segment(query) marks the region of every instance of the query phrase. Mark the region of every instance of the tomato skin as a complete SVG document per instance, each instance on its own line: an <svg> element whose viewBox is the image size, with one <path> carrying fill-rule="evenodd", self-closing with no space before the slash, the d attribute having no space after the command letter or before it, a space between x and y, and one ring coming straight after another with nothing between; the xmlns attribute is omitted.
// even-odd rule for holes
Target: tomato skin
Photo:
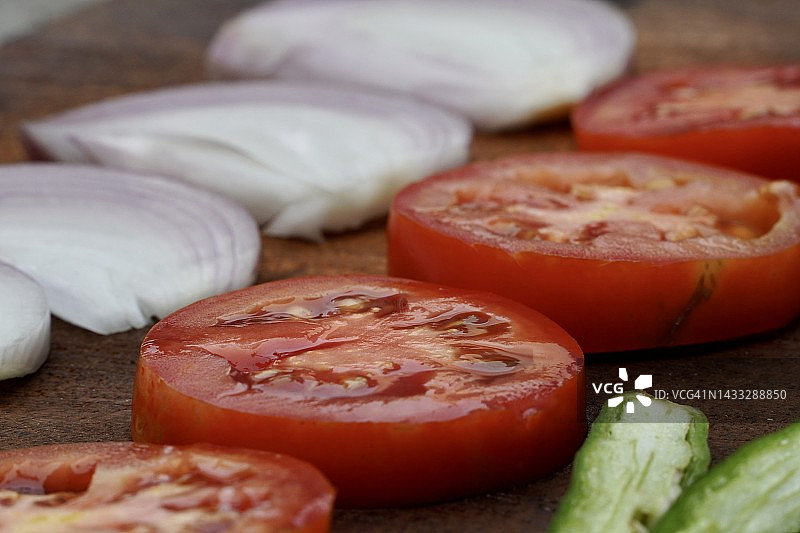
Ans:
<svg viewBox="0 0 800 533"><path fill-rule="evenodd" d="M222 406L211 397L203 399L181 391L169 377L165 380L157 357L143 354L138 364L133 401L132 433L135 441L167 443L207 442L264 449L293 455L317 466L337 487L337 505L353 507L401 506L444 500L488 491L528 481L551 472L569 461L585 435L583 412L585 402L584 381L579 348L561 329L531 310L493 295L481 295L479 301L496 303L500 312L515 315L533 315L539 331L536 335L567 347L579 365L571 376L539 397L524 396L504 403L501 408L479 409L451 418L427 421L423 412L400 420L339 420L329 413L314 419L287 406L284 414L267 413ZM366 281L384 283L386 278L349 277L336 282L349 285ZM392 285L415 290L428 284L393 279ZM223 374L227 363L219 359L218 366L204 370L210 375ZM283 283L312 286L318 278L304 278ZM174 361L187 374L196 374L191 362ZM147 337L156 339L160 334L157 324Z"/></svg>
<svg viewBox="0 0 800 533"><path fill-rule="evenodd" d="M453 423L398 424L374 423L352 424L345 428L341 424L285 419L229 410L209 404L201 404L167 386L143 366L137 372L137 392L134 397L133 435L135 441L179 444L208 441L223 445L248 447L292 454L320 468L337 488L337 507L392 507L447 500L512 486L550 473L570 461L584 437L584 426L576 420L575 399L582 395L583 381L576 379L565 385L543 408L545 412L524 419L521 412L510 410L500 415L474 415Z"/></svg>
<svg viewBox="0 0 800 533"><path fill-rule="evenodd" d="M393 213L390 219L389 271L394 275L489 291L514 298L536 308L567 329L588 353L627 350L713 341L778 328L800 314L800 306L790 299L775 295L800 295L800 281L796 274L800 268L800 251L797 247L769 257L723 261L688 261L662 264L622 262L555 257L523 252L514 256L488 246L472 245L442 235L400 214ZM704 278L705 271L718 271L713 305L701 301L682 324L676 324ZM754 315L752 309L769 310ZM762 286L762 291L752 291L753 286ZM462 265L455 269L446 265Z"/></svg>
<svg viewBox="0 0 800 533"><path fill-rule="evenodd" d="M651 73L619 80L593 93L572 111L572 123L578 149L590 151L634 151L652 153L732 168L769 178L800 181L800 108L800 94L796 99L797 109L789 116L771 116L748 119L740 119L723 116L704 124L691 124L689 120L682 126L660 124L657 120L647 124L638 124L635 115L668 99L664 92L676 85L691 87L709 86L724 87L733 83L745 84L749 81L773 83L777 87L790 86L800 90L800 64L787 66L754 68L736 67L704 69L686 69ZM628 106L612 119L603 118L603 108L611 105L610 99L615 99L614 107Z"/></svg>
<svg viewBox="0 0 800 533"><path fill-rule="evenodd" d="M706 131L693 131L655 137L638 137L599 133L582 129L576 121L574 132L579 149L589 151L638 151L674 157L733 168L769 178L800 181L800 159L797 148L800 144L800 128L774 127L735 128Z"/></svg>
<svg viewBox="0 0 800 533"><path fill-rule="evenodd" d="M207 445L172 447L124 442L104 442L51 445L25 449L0 451L0 491L6 488L6 500L0 508L0 527L20 528L25 531L128 531L140 528L155 531L197 530L270 532L275 531L318 533L328 531L334 495L332 487L314 468L293 458L264 452Z"/></svg>
<svg viewBox="0 0 800 533"><path fill-rule="evenodd" d="M432 194L437 182L462 180L468 186L471 180L490 179L496 164L482 163L440 174L406 188L394 200L388 222L388 267L390 274L473 289L489 291L512 298L542 312L566 329L588 353L626 350L714 341L755 333L783 326L800 314L800 205L797 199L790 217L794 226L781 229L786 247L755 257L703 258L570 257L523 246L512 252L507 246L427 223L414 213L414 198ZM500 160L496 165L523 166L539 162L537 155ZM592 155L599 161L606 156Z"/></svg>

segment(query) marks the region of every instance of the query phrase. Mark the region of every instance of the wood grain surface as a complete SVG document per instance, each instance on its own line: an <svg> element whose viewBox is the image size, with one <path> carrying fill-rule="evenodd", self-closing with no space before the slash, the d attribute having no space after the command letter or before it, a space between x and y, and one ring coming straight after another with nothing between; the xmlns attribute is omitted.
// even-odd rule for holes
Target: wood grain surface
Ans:
<svg viewBox="0 0 800 533"><path fill-rule="evenodd" d="M25 159L17 134L19 122L126 92L203 80L203 50L221 22L255 2L251 0L114 0L62 20L0 48L0 164ZM0 382L0 449L61 442L129 439L130 397L137 351L145 329L103 337L54 320L51 357L41 371L28 377ZM626 366L630 374L653 373L654 386L665 390L697 388L786 388L787 400L770 402L692 401L706 412L712 422L710 444L716 461L749 439L788 424L800 410L800 391L796 384L800 371L800 325L796 322L783 330L745 339L702 346L590 357L587 366L588 383L613 380L619 366ZM795 0L765 0L742 2L723 0L644 0L616 2L631 16L640 34L632 69L641 72L663 67L701 63L761 63L800 62L800 4ZM334 518L333 531L536 532L544 529L570 478L568 466L547 479L503 492L440 505L406 509L362 511L338 510ZM331 238L322 244L264 238L260 276L261 281L305 274L353 272L381 273L385 272L385 234L380 219L362 230ZM473 143L472 156L480 159L527 151L566 150L574 148L566 122L502 135L480 136ZM600 399L589 393L589 419L598 411Z"/></svg>

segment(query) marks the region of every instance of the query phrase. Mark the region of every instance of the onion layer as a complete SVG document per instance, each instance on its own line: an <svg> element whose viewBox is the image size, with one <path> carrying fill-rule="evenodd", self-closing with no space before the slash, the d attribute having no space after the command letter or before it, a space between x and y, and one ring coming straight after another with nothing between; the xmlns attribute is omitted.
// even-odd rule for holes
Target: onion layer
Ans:
<svg viewBox="0 0 800 533"><path fill-rule="evenodd" d="M265 3L227 22L214 38L208 53L209 68L215 75L241 78L268 77L296 80L319 80L352 83L401 91L461 112L483 129L502 129L565 114L568 106L583 98L590 90L619 76L628 65L635 42L635 30L622 12L598 0L329 0L323 1L281 0Z"/></svg>
<svg viewBox="0 0 800 533"><path fill-rule="evenodd" d="M392 195L405 185L434 172L465 162L472 131L466 121L449 113L402 97L298 84L253 82L197 85L129 96L96 104L23 127L29 142L47 157L70 162L94 162L111 166L181 177L231 197L247 207L270 235L319 239L323 230L344 231L386 212Z"/></svg>
<svg viewBox="0 0 800 533"><path fill-rule="evenodd" d="M198 299L244 286L252 282L259 255L260 242L257 227L246 211L227 199L176 180L78 165L27 164L0 166L0 259L27 273L41 284L54 314L69 322L98 333L107 334L147 325L153 317L161 317Z"/></svg>
<svg viewBox="0 0 800 533"><path fill-rule="evenodd" d="M22 376L36 371L45 361L49 352L50 326L50 313L45 294L41 287L28 276L6 264L0 263L0 318L0 380Z"/></svg>

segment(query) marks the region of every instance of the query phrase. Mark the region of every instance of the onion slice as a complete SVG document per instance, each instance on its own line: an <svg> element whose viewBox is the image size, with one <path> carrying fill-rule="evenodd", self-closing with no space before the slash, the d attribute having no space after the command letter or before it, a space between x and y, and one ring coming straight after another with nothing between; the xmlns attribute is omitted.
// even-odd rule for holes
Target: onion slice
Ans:
<svg viewBox="0 0 800 533"><path fill-rule="evenodd" d="M569 106L583 98L590 90L619 76L627 68L635 43L635 30L623 12L598 0L281 0L264 3L227 22L216 35L206 57L212 74L222 77L247 78L275 77L285 79L345 82L401 91L463 113L482 129L497 130L565 115Z"/></svg>
<svg viewBox="0 0 800 533"><path fill-rule="evenodd" d="M176 180L79 165L21 164L0 166L0 259L27 273L43 287L53 313L67 321L97 333L108 334L147 325L153 317L161 317L198 299L245 286L252 282L259 256L260 240L256 224L245 210L227 199Z"/></svg>
<svg viewBox="0 0 800 533"><path fill-rule="evenodd" d="M248 208L269 235L320 239L324 230L339 231L356 227L366 220L386 213L392 195L403 186L439 170L464 163L472 133L468 122L448 112L399 96L302 84L246 82L196 85L132 95L92 105L23 127L28 143L48 158L71 162L93 162L115 167L181 177L229 196Z"/></svg>
<svg viewBox="0 0 800 533"><path fill-rule="evenodd" d="M44 291L33 279L16 269L4 263L0 263L0 316L0 380L23 376L34 372L39 369L46 359L50 349L50 312Z"/></svg>

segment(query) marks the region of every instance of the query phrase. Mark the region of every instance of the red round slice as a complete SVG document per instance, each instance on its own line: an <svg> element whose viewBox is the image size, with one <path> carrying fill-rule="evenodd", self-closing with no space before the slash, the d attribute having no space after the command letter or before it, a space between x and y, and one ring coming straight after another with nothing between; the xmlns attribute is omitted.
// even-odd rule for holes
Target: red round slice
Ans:
<svg viewBox="0 0 800 533"><path fill-rule="evenodd" d="M593 94L574 110L572 121L578 146L584 150L607 151L643 151L730 167L767 177L800 181L800 64L768 67L707 67L655 72L621 80Z"/></svg>
<svg viewBox="0 0 800 533"><path fill-rule="evenodd" d="M550 320L519 304L494 295L442 288L414 281L377 277L340 276L300 278L269 283L203 300L178 311L152 327L143 344L135 382L132 429L134 440L168 443L208 442L266 449L290 454L315 464L336 485L339 503L345 506L400 506L448 499L524 482L552 471L569 461L584 435L584 395L582 355L575 341Z"/></svg>
<svg viewBox="0 0 800 533"><path fill-rule="evenodd" d="M0 451L0 530L12 532L73 533L94 531L201 532L327 532L335 493L327 480L312 466L292 458L272 453L204 445L181 447L126 443L79 443Z"/></svg>
<svg viewBox="0 0 800 533"><path fill-rule="evenodd" d="M474 164L434 176L405 188L395 198L388 223L390 274L492 292L511 297L546 314L574 336L586 352L625 350L726 339L783 326L800 313L800 188L790 182L773 182L734 172L655 156L560 153L532 155Z"/></svg>

